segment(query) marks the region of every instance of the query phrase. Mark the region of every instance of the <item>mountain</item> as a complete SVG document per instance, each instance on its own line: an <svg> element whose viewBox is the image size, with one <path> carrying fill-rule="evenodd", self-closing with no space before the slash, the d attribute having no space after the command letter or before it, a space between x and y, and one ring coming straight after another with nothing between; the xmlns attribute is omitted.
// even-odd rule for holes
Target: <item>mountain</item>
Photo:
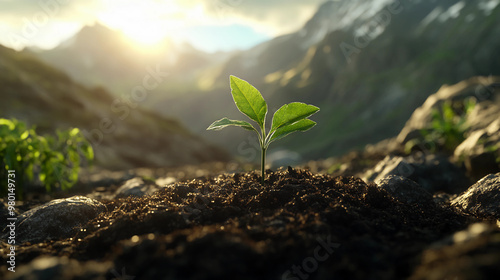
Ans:
<svg viewBox="0 0 500 280"><path fill-rule="evenodd" d="M232 57L218 70L218 75L208 74L214 87L206 99L196 101L208 108L215 108L215 112L232 108L228 85L228 75L235 75L247 80L257 87L275 110L285 102L300 101L319 106L322 110L312 118L319 122L316 127L304 134L298 134L283 140L280 148L298 151L307 158L331 156L397 135L414 110L422 104L428 96L445 84L452 84L478 75L487 76L500 74L500 36L500 6L498 1L468 1L448 0L394 1L343 0L326 2L303 28L294 33L278 37ZM246 142L245 137L228 141L236 143L232 150L238 150L238 144ZM239 116L238 111L230 109L230 118ZM184 120L190 117L179 112L180 118ZM213 114L209 111L207 119L213 119Z"/></svg>
<svg viewBox="0 0 500 280"><path fill-rule="evenodd" d="M141 83L148 69L158 69L169 74L169 82L161 83L151 91L160 93L165 92L175 92L180 95L182 90L192 88L191 82L192 78L199 70L225 59L228 54L222 53L208 54L198 50L187 43L179 43L167 38L154 45L147 47L141 46L135 43L121 32L109 28L96 22L93 26L85 26L76 34L52 50L39 50L29 49L25 51L32 53L45 62L64 71L75 80L85 85L93 87L98 86L107 88L113 93L117 95L130 92L132 88Z"/></svg>
<svg viewBox="0 0 500 280"><path fill-rule="evenodd" d="M270 40L245 51L218 56L184 48L170 48L177 64L163 67L171 75L158 87L152 90L144 104L164 116L176 116L189 128L215 143L224 143L225 147L238 156L258 160L259 149L254 147L255 137L230 129L215 133L204 131L210 123L225 116L238 119L242 117L234 105L229 89L229 75L235 75L248 81L260 90L269 104L270 115L284 103L299 101L314 104L322 110L312 118L319 124L305 134L298 133L273 145L271 151L292 150L299 152L306 159L336 155L397 135L413 111L444 84L453 84L474 76L500 75L500 57L497 52L500 47L500 2L495 0L466 1L462 0L430 0L410 1L388 0L341 0L326 2L318 8L317 13L299 30ZM37 55L54 64L58 61L61 68L82 67L85 52L96 58L100 50L105 55L97 61L117 60L113 65L120 65L114 70L96 66L72 75L85 80L93 74L102 78L100 83L119 95L130 91L144 76L144 65L129 62L120 52L129 48L128 43L107 48L104 39L95 39L97 35L84 37L85 31L100 32L96 26L81 30L64 57L64 46ZM176 71L178 65L186 65L187 71ZM88 44L96 46L97 50L88 51ZM119 71L125 71L140 70L127 74ZM150 63L147 59L142 58L138 61ZM48 52L57 57L49 59Z"/></svg>
<svg viewBox="0 0 500 280"><path fill-rule="evenodd" d="M131 95L126 99L115 98L103 88L90 89L75 82L63 72L45 64L27 52L17 52L0 45L0 88L2 99L0 103L0 118L16 118L37 126L39 133L53 133L57 129L66 129L70 127L78 127L92 144L96 157L97 164L103 167L113 169L123 169L135 167L159 167L228 159L227 154L203 141L191 133L175 120L163 117L142 107L138 95Z"/></svg>

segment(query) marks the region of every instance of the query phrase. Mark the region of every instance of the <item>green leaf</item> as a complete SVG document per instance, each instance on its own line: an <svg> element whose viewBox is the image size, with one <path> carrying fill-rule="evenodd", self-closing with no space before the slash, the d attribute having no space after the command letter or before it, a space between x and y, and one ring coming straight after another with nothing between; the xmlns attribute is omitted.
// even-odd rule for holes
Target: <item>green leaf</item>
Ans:
<svg viewBox="0 0 500 280"><path fill-rule="evenodd" d="M261 94L257 89L247 82L241 79L234 76L230 76L230 83L232 91L231 92L235 103L238 108L242 113L246 115L251 119L257 122L261 128L263 128L267 112L267 104Z"/></svg>
<svg viewBox="0 0 500 280"><path fill-rule="evenodd" d="M15 125L13 121L6 119L1 118L0 121L0 125L4 125L8 127L10 129L8 130L13 130L15 127Z"/></svg>
<svg viewBox="0 0 500 280"><path fill-rule="evenodd" d="M268 145L272 142L279 139L283 138L294 132L299 131L306 131L316 125L316 122L313 121L309 119L303 119L294 123L283 126L276 130L272 135L267 144Z"/></svg>
<svg viewBox="0 0 500 280"><path fill-rule="evenodd" d="M248 130L252 130L256 131L256 130L250 123L243 121L235 120L231 120L227 118L223 118L219 120L212 123L207 129L208 130L219 130L228 126L238 126Z"/></svg>
<svg viewBox="0 0 500 280"><path fill-rule="evenodd" d="M43 183L45 182L46 178L47 178L46 173L40 173L39 176L40 181Z"/></svg>
<svg viewBox="0 0 500 280"><path fill-rule="evenodd" d="M24 131L20 137L21 140L26 140L24 139L28 138L29 134L29 131L27 130L25 131Z"/></svg>
<svg viewBox="0 0 500 280"><path fill-rule="evenodd" d="M453 110L451 102L444 102L442 105L442 111L443 119L446 120L451 120L454 118L455 114Z"/></svg>
<svg viewBox="0 0 500 280"><path fill-rule="evenodd" d="M79 134L79 130L78 128L74 128L70 131L69 135L73 137Z"/></svg>
<svg viewBox="0 0 500 280"><path fill-rule="evenodd" d="M319 111L318 107L312 105L308 105L304 103L295 102L293 103L285 104L275 112L272 122L271 133L276 130L282 127L296 122L302 119L304 119Z"/></svg>
<svg viewBox="0 0 500 280"><path fill-rule="evenodd" d="M94 152L92 146L90 144L86 144L84 145L82 150L83 154L88 161L91 162L94 158Z"/></svg>

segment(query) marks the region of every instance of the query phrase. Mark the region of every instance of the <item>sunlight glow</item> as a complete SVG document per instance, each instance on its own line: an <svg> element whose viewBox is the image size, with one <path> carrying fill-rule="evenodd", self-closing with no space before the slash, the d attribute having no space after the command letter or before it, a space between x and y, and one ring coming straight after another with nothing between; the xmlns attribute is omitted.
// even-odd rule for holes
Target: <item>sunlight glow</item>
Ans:
<svg viewBox="0 0 500 280"><path fill-rule="evenodd" d="M3 0L9 3L0 7L0 44L20 50L27 46L51 49L70 38L85 26L91 26L98 23L116 31L120 31L139 47L147 51L166 37L177 44L187 40L191 45L208 52L241 49L248 48L268 38L295 31L313 14L318 4L325 0L291 1L285 5L278 1L206 0L112 0L62 1L65 3L46 3L42 5L28 5L26 1L13 1ZM241 26L247 30L238 29L233 26ZM488 0L494 4L500 0Z"/></svg>
<svg viewBox="0 0 500 280"><path fill-rule="evenodd" d="M167 37L172 37L174 28L175 30L182 24L180 20L176 18L180 8L171 2L155 2L151 1L139 2L134 1L133 5L125 3L122 4L118 10L116 5L112 5L108 7L104 7L98 16L99 21L114 29L122 31L122 33L140 45L147 47L157 44Z"/></svg>
<svg viewBox="0 0 500 280"><path fill-rule="evenodd" d="M120 31L135 45L141 50L147 52L162 48L165 40L176 43L187 42L196 48L210 52L218 50L243 49L247 46L250 38L253 44L268 39L267 35L256 32L250 27L234 24L231 16L221 17L208 11L206 3L198 2L189 3L172 0L156 1L150 0L139 2L132 0L110 0L102 3L101 9L96 16L98 21L112 29Z"/></svg>
<svg viewBox="0 0 500 280"><path fill-rule="evenodd" d="M166 34L162 34L158 29L158 25L151 23L144 23L139 24L136 23L124 24L119 28L123 33L125 35L134 41L141 45L148 46L154 45L158 43L165 38Z"/></svg>

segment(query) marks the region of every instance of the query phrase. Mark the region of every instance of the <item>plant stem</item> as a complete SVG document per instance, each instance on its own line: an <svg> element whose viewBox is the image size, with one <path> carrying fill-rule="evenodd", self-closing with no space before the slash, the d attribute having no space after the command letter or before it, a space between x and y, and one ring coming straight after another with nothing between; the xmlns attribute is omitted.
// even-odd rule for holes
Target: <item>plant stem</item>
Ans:
<svg viewBox="0 0 500 280"><path fill-rule="evenodd" d="M262 179L261 181L263 186L264 186L265 172L265 161L266 153L266 149L264 146L262 149L261 167L261 175Z"/></svg>

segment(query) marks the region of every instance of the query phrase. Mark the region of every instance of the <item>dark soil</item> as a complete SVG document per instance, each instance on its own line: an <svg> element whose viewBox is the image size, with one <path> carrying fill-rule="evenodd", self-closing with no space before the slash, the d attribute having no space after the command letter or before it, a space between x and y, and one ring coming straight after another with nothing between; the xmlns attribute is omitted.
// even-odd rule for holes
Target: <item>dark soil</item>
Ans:
<svg viewBox="0 0 500 280"><path fill-rule="evenodd" d="M437 204L433 202L410 204L401 203L373 184L367 184L358 178L314 174L307 170L287 168L273 172L268 170L265 187L260 184L260 177L256 172L228 174L214 177L207 176L170 185L151 196L101 201L107 206L108 211L91 221L72 239L49 241L37 244L23 244L17 248L17 265L25 264L42 255L66 256L83 264L88 261L112 264L100 278L84 278L76 271L64 279L119 279L115 272L124 272L131 279L403 279L411 277L425 279L426 272L436 270L436 263L449 266L449 258L435 257L430 261L421 257L433 253L426 250L433 244L468 226L475 219L456 212L446 203ZM3 260L1 270L5 274L6 268ZM2 242L2 249L6 249L6 244Z"/></svg>

